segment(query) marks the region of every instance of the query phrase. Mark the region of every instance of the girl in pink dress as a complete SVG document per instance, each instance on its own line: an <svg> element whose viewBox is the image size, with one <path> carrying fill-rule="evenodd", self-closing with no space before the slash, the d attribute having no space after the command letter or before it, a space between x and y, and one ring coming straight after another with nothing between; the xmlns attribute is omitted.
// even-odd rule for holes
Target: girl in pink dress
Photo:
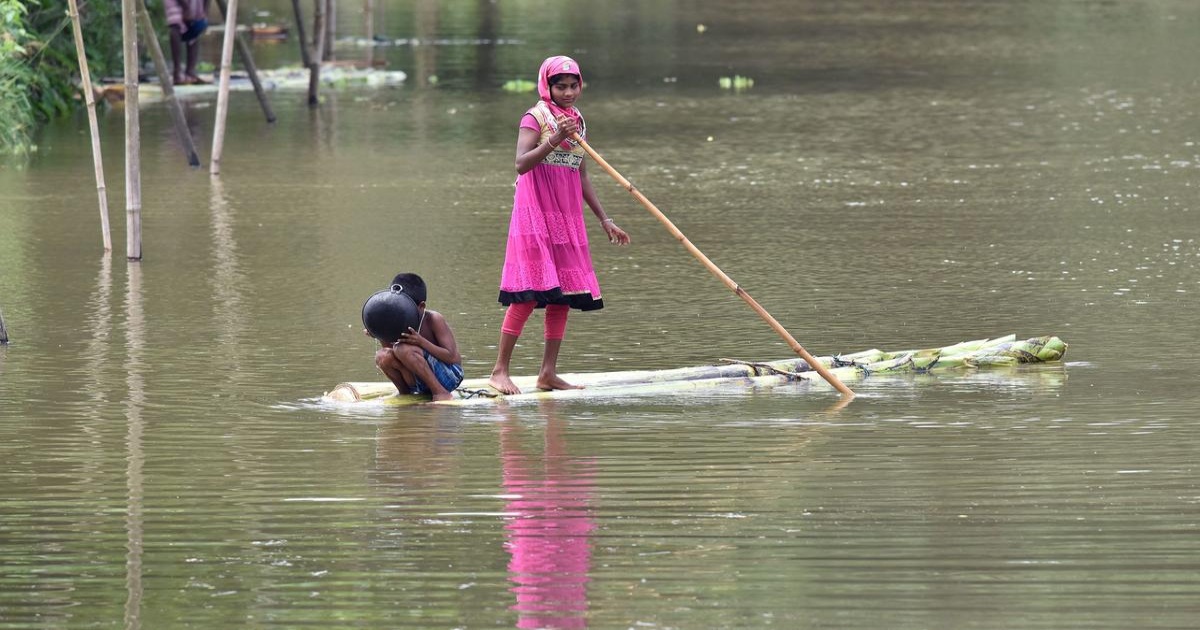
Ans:
<svg viewBox="0 0 1200 630"><path fill-rule="evenodd" d="M586 202L602 226L610 242L620 245L629 244L630 238L604 211L590 183L584 161L585 151L570 137L575 132L586 139L586 127L582 116L574 104L582 89L582 78L577 63L567 56L546 58L538 72L539 102L521 118L516 154L516 188L498 300L508 307L502 324L498 355L490 380L492 386L506 395L520 392L508 375L512 352L528 318L535 308L545 308L545 349L536 387L547 390L576 388L557 376L557 359L565 333L568 309L595 310L603 307L599 286L591 260L581 203Z"/></svg>

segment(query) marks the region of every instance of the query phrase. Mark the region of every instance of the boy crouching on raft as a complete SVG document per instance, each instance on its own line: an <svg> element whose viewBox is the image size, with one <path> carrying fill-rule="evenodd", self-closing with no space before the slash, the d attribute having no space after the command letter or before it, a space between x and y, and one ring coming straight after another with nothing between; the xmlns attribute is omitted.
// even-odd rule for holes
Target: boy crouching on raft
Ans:
<svg viewBox="0 0 1200 630"><path fill-rule="evenodd" d="M418 304L419 322L416 329L410 328L391 344L380 341L382 347L375 354L376 365L397 388L400 394L430 394L434 401L450 400L453 392L464 378L460 355L453 332L443 315L426 307L426 283L415 273L400 273L392 281L392 285L400 285L405 293Z"/></svg>

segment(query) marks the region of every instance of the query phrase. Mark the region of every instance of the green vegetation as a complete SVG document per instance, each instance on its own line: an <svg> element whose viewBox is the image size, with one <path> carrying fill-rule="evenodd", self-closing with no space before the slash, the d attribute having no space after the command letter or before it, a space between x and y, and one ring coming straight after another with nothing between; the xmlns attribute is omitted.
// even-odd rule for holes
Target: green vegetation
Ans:
<svg viewBox="0 0 1200 630"><path fill-rule="evenodd" d="M732 77L720 77L718 82L721 89L738 91L738 92L752 88L754 85L754 81L752 78L736 75Z"/></svg>
<svg viewBox="0 0 1200 630"><path fill-rule="evenodd" d="M66 0L0 0L0 155L24 154L37 149L32 142L32 135L38 123L68 113L83 103L79 97L77 59ZM120 3L80 0L80 18L92 77L99 77L119 69L121 51L120 28Z"/></svg>
<svg viewBox="0 0 1200 630"><path fill-rule="evenodd" d="M514 92L527 92L536 91L537 85L532 81L520 79L513 79L508 81L502 86L505 91Z"/></svg>

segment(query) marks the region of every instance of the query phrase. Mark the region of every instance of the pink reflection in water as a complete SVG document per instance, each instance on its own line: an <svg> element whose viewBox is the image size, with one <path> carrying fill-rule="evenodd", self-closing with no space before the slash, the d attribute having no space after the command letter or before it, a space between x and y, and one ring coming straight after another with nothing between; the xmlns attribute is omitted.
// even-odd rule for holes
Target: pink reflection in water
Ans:
<svg viewBox="0 0 1200 630"><path fill-rule="evenodd" d="M544 453L539 462L537 457L522 450L520 441L523 428L514 420L505 421L501 429L501 453L505 493L514 497L506 505L506 511L517 515L505 525L508 532L505 546L511 557L508 567L517 603L510 608L519 614L517 628L551 628L570 629L587 627L587 588L591 549L588 537L594 527L590 502L594 487L594 463L588 458L573 458L567 453L563 421L548 417L545 430Z"/></svg>

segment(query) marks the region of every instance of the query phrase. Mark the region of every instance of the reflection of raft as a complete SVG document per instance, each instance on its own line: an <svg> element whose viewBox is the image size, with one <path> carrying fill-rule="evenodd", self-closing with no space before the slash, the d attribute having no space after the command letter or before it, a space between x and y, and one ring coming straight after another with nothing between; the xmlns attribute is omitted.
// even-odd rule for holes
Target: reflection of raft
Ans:
<svg viewBox="0 0 1200 630"><path fill-rule="evenodd" d="M344 64L331 63L322 65L320 76L322 86L335 89L356 87L377 88L399 86L407 79L403 71L378 68L360 68ZM265 90L307 90L309 82L309 69L298 66L268 70L259 70L259 78ZM216 96L219 77L213 74L202 74L201 79L206 83L200 84L175 86L175 93L181 99ZM115 102L124 101L124 85L120 83L106 83L96 86L98 98ZM139 103L156 102L164 99L159 83L144 82L139 85ZM251 91L254 87L245 72L235 72L231 74L230 91Z"/></svg>
<svg viewBox="0 0 1200 630"><path fill-rule="evenodd" d="M470 404L497 400L516 401L549 398L645 396L674 394L693 389L731 387L767 387L798 381L812 382L816 386L829 387L802 359L795 358L760 363L736 362L685 368L562 375L568 382L586 386L584 390L540 391L534 389L535 377L516 377L513 382L526 393L504 396L489 388L486 379L467 379L455 393L455 400L439 404ZM871 350L818 359L843 381L854 381L880 374L907 374L995 367L1059 361L1068 345L1056 336L1037 337L1019 341L1010 335L1002 338L976 340L938 348L886 352ZM413 404L429 401L425 396L398 396L394 386L387 382L351 382L340 384L324 396L325 401L340 403Z"/></svg>

